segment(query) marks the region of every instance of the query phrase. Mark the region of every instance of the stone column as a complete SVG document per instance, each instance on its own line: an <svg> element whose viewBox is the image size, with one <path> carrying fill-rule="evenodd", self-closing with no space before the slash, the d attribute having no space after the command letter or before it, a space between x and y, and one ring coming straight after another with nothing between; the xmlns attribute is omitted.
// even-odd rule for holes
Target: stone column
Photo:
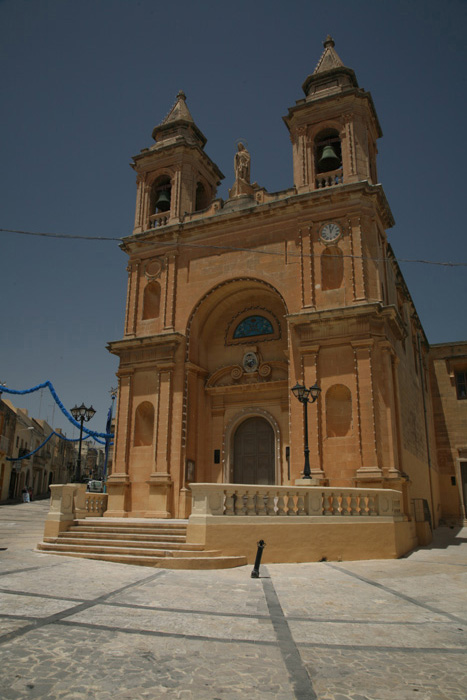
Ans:
<svg viewBox="0 0 467 700"><path fill-rule="evenodd" d="M132 432L132 406L133 402L132 381L133 369L118 372L119 384L116 423L118 427L116 434L114 453L114 463L113 472L107 480L108 505L103 517L128 517L127 504L130 483L128 471L130 454L130 443Z"/></svg>
<svg viewBox="0 0 467 700"><path fill-rule="evenodd" d="M361 466L356 473L356 481L363 486L367 481L376 487L375 480L382 480L382 471L378 464L376 441L376 431L372 366L372 355L373 339L351 342L354 352L357 393L357 406L358 432L361 460Z"/></svg>
<svg viewBox="0 0 467 700"><path fill-rule="evenodd" d="M312 225L309 225L306 232L299 230L300 242L301 266L302 305L303 308L314 308L316 304L315 295L315 268L314 249L312 229Z"/></svg>
<svg viewBox="0 0 467 700"><path fill-rule="evenodd" d="M143 231L143 210L144 188L144 176L138 173L136 180L137 186L136 209L135 208L134 234L139 233Z"/></svg>
<svg viewBox="0 0 467 700"><path fill-rule="evenodd" d="M400 418L398 408L398 391L395 386L396 374L396 367L398 360L393 348L389 341L384 341L379 344L383 354L386 380L388 388L388 399L389 405L387 412L388 454L390 463L387 474L389 478L400 478L401 441L400 436L400 426L399 422Z"/></svg>
<svg viewBox="0 0 467 700"><path fill-rule="evenodd" d="M170 470L171 442L172 437L173 371L173 362L158 366L158 390L155 423L155 467L149 478L149 507L146 517L163 518L168 518L172 517L170 506L171 489L173 485Z"/></svg>
<svg viewBox="0 0 467 700"><path fill-rule="evenodd" d="M363 256L361 221L359 217L347 220L350 234L352 270L352 281L353 301L357 303L366 300L366 274Z"/></svg>
<svg viewBox="0 0 467 700"><path fill-rule="evenodd" d="M165 258L165 284L164 307L164 330L173 330L175 321L176 288L176 264L177 254L175 253L169 253Z"/></svg>
<svg viewBox="0 0 467 700"><path fill-rule="evenodd" d="M307 129L304 125L303 127L297 127L291 135L293 150L294 181L298 192L307 191L310 189L310 178L309 155L310 150L307 143Z"/></svg>

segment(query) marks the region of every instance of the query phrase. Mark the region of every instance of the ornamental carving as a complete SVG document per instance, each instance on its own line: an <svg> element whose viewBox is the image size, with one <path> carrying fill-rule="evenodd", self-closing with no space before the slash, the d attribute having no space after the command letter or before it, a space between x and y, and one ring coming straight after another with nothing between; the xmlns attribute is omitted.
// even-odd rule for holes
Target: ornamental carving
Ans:
<svg viewBox="0 0 467 700"><path fill-rule="evenodd" d="M153 280L159 278L164 268L164 263L162 259L158 258L153 260L148 261L145 266L144 273L148 280Z"/></svg>

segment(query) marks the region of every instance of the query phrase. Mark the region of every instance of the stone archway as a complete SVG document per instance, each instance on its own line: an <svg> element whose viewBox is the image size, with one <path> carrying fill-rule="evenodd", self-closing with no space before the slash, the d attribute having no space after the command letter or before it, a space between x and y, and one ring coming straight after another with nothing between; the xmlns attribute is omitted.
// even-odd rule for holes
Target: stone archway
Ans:
<svg viewBox="0 0 467 700"><path fill-rule="evenodd" d="M274 433L273 428L267 420L260 416L252 416L240 423L235 432L233 439L233 482L247 484L262 484L267 485L275 483L275 464Z"/></svg>

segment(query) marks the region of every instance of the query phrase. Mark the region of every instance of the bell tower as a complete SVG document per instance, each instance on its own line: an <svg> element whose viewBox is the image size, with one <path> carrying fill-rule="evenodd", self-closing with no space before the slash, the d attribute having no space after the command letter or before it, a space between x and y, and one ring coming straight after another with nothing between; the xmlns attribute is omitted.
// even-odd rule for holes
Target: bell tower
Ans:
<svg viewBox="0 0 467 700"><path fill-rule="evenodd" d="M164 225L183 222L185 214L204 210L215 198L217 187L224 176L215 164L203 150L207 140L196 125L188 109L184 92L180 91L172 108L162 123L154 128L152 134L155 143L152 147L143 149L133 160L132 166L137 174L137 195L134 234Z"/></svg>
<svg viewBox="0 0 467 700"><path fill-rule="evenodd" d="M359 87L354 71L343 64L335 49L333 40L329 35L324 42L324 51L313 73L307 77L302 87L306 97L297 101L284 119L293 143L293 162L294 182L299 194L335 185L367 181L371 184L377 184L376 158L377 150L376 141L382 134L371 95Z"/></svg>

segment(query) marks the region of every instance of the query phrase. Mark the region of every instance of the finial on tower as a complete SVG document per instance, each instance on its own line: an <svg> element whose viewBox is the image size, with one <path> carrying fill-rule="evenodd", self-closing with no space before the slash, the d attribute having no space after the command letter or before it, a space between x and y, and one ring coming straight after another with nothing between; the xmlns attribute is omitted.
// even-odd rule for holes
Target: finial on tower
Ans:
<svg viewBox="0 0 467 700"><path fill-rule="evenodd" d="M333 47L335 46L335 43L330 34L328 34L323 44L323 45L326 49L328 46Z"/></svg>

